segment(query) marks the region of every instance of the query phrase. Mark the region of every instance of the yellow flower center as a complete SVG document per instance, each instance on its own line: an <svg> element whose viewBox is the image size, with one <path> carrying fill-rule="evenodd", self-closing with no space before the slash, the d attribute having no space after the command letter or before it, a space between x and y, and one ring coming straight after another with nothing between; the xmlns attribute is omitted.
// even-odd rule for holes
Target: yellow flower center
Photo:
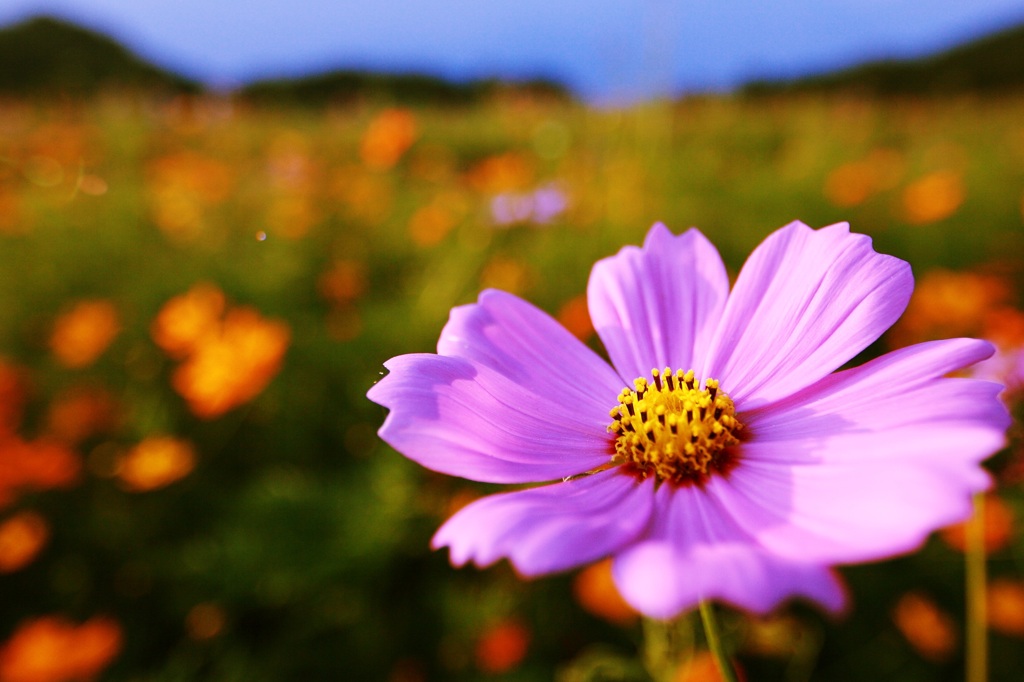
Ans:
<svg viewBox="0 0 1024 682"><path fill-rule="evenodd" d="M653 383L642 377L634 380L635 391L625 387L609 414L614 420L607 429L616 435L614 462L629 468L642 477L655 476L659 482L666 481L676 484L703 483L714 471L725 471L734 458L729 449L740 442L737 434L744 427L735 417L735 407L728 395L719 389L719 381L708 378L701 389L692 370L672 372L670 368L652 370Z"/></svg>

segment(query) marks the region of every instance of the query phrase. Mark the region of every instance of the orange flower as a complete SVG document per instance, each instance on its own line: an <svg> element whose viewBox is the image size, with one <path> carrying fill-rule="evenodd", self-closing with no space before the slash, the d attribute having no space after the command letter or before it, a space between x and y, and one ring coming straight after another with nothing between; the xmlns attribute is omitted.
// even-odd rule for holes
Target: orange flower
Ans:
<svg viewBox="0 0 1024 682"><path fill-rule="evenodd" d="M970 272L959 272L937 269L927 272L919 278L907 310L893 330L894 342L901 345L940 338L981 335L991 311L1003 305L1010 298L1011 286L1001 277Z"/></svg>
<svg viewBox="0 0 1024 682"><path fill-rule="evenodd" d="M925 224L940 221L953 215L965 200L965 188L960 174L950 171L941 171L928 174L907 186L902 196L904 219L913 224Z"/></svg>
<svg viewBox="0 0 1024 682"><path fill-rule="evenodd" d="M477 191L486 194L498 194L503 192L526 189L535 181L534 164L523 155L513 152L489 157L478 163L467 172L467 180L470 186Z"/></svg>
<svg viewBox="0 0 1024 682"><path fill-rule="evenodd" d="M0 573L10 573L18 570L32 562L39 552L45 545L49 537L49 528L45 520L40 515L29 511L19 513L0 524Z"/></svg>
<svg viewBox="0 0 1024 682"><path fill-rule="evenodd" d="M92 679L108 666L121 649L122 637L120 625L108 618L96 617L79 626L59 616L45 616L23 623L0 650L0 679L4 682L68 682Z"/></svg>
<svg viewBox="0 0 1024 682"><path fill-rule="evenodd" d="M411 216L408 228L411 240L416 244L423 247L432 246L440 242L451 230L455 226L456 218L447 208L435 201L420 208Z"/></svg>
<svg viewBox="0 0 1024 682"><path fill-rule="evenodd" d="M357 260L347 259L340 259L334 261L328 270L319 277L317 285L318 291L323 298L335 305L344 305L352 302L359 298L365 291L367 287L367 269L364 263Z"/></svg>
<svg viewBox="0 0 1024 682"><path fill-rule="evenodd" d="M525 265L516 260L499 256L491 260L484 268L480 277L481 288L495 288L517 294L523 294L531 277L531 273Z"/></svg>
<svg viewBox="0 0 1024 682"><path fill-rule="evenodd" d="M195 463L195 450L188 441L171 437L148 437L133 448L119 461L116 474L129 490L140 492L154 490L168 485L186 476L193 470Z"/></svg>
<svg viewBox="0 0 1024 682"><path fill-rule="evenodd" d="M485 673L496 674L507 672L518 666L525 656L529 646L530 632L524 625L517 621L511 619L499 623L487 629L476 643L475 654L478 667Z"/></svg>
<svg viewBox="0 0 1024 682"><path fill-rule="evenodd" d="M929 597L917 592L910 592L903 595L896 604L892 614L895 625L915 650L924 658L938 662L947 661L957 648L958 635L953 619L939 608Z"/></svg>
<svg viewBox="0 0 1024 682"><path fill-rule="evenodd" d="M196 152L187 150L170 154L157 159L149 165L149 174L150 190L158 194L165 193L182 193L193 196L207 206L222 202L228 198L234 185L234 175L230 166L220 161L206 157Z"/></svg>
<svg viewBox="0 0 1024 682"><path fill-rule="evenodd" d="M831 172L827 177L824 189L825 196L836 206L847 207L859 205L876 192L893 187L902 175L904 167L903 157L896 151L884 149L876 149L863 159L841 165Z"/></svg>
<svg viewBox="0 0 1024 682"><path fill-rule="evenodd" d="M81 462L78 455L62 444L44 439L27 442L15 436L11 436L0 440L0 507L10 503L15 499L17 491L24 488L41 490L59 487L68 487L77 482L81 467Z"/></svg>
<svg viewBox="0 0 1024 682"><path fill-rule="evenodd" d="M579 295L566 302L559 310L556 317L560 324L581 340L585 342L592 336L594 332L585 295Z"/></svg>
<svg viewBox="0 0 1024 682"><path fill-rule="evenodd" d="M118 408L116 401L109 391L100 387L78 386L62 392L49 406L46 422L48 432L57 439L70 444L75 444L98 433L110 430L116 424Z"/></svg>
<svg viewBox="0 0 1024 682"><path fill-rule="evenodd" d="M994 553L1004 548L1009 544L1013 534L1014 520L1012 511L1004 501L995 494L985 495L983 507L983 539L986 553ZM962 552L966 550L966 528L970 520L944 528L940 532L940 536L949 546Z"/></svg>
<svg viewBox="0 0 1024 682"><path fill-rule="evenodd" d="M170 237L187 241L198 237L205 227L204 216L209 208L222 202L229 196L234 184L234 177L231 166L191 151L182 151L158 159L150 164L147 176L148 183L147 187L153 220L162 231Z"/></svg>
<svg viewBox="0 0 1024 682"><path fill-rule="evenodd" d="M219 319L225 309L225 298L223 292L213 284L199 282L186 293L172 298L164 304L151 326L151 335L155 342L171 357L182 358L191 353L203 338L217 334L219 326Z"/></svg>
<svg viewBox="0 0 1024 682"><path fill-rule="evenodd" d="M723 680L713 655L706 651L700 651L679 666L673 678L673 682L722 682Z"/></svg>
<svg viewBox="0 0 1024 682"><path fill-rule="evenodd" d="M81 300L57 319L50 340L50 347L59 362L68 368L80 368L92 364L108 347L121 329L118 314L113 304L107 300Z"/></svg>
<svg viewBox="0 0 1024 682"><path fill-rule="evenodd" d="M1002 578L993 580L988 586L986 596L987 605L986 610L989 625L992 629L1007 635L1024 638L1024 585L1021 581Z"/></svg>
<svg viewBox="0 0 1024 682"><path fill-rule="evenodd" d="M468 208L468 204L464 196L457 192L444 192L436 196L427 204L421 207L411 216L409 224L409 232L411 240L416 244L423 247L433 246L443 240L446 235L455 227Z"/></svg>
<svg viewBox="0 0 1024 682"><path fill-rule="evenodd" d="M176 371L172 380L175 388L188 402L193 413L204 418L213 418L257 396L277 373L290 339L290 329L284 322L263 319L256 310L248 308L235 308L228 313L217 336L205 338L188 359Z"/></svg>
<svg viewBox="0 0 1024 682"><path fill-rule="evenodd" d="M634 623L638 616L637 612L622 599L613 581L611 570L611 560L607 559L594 564L582 570L573 580L573 593L578 603L588 612L612 623L625 626Z"/></svg>
<svg viewBox="0 0 1024 682"><path fill-rule="evenodd" d="M360 157L368 167L381 170L392 168L412 145L418 136L416 120L410 110L396 109L384 109L371 121L362 139L360 149Z"/></svg>
<svg viewBox="0 0 1024 682"><path fill-rule="evenodd" d="M394 207L396 194L391 177L384 175L368 174L359 166L338 169L335 173L331 183L332 196L336 196L348 217L367 225L377 225L385 221L391 214Z"/></svg>

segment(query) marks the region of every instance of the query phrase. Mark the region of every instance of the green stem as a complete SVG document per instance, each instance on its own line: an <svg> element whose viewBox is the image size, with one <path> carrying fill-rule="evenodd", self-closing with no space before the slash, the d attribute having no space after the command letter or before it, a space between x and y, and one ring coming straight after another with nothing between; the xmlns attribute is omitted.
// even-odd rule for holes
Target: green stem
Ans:
<svg viewBox="0 0 1024 682"><path fill-rule="evenodd" d="M988 676L986 606L986 554L984 542L984 494L980 493L973 497L973 515L966 526L966 563L965 567L966 615L966 682L985 682Z"/></svg>
<svg viewBox="0 0 1024 682"><path fill-rule="evenodd" d="M734 670L722 647L719 637L717 624L712 604L706 601L701 601L699 607L708 646L715 659L723 682L737 682Z"/></svg>

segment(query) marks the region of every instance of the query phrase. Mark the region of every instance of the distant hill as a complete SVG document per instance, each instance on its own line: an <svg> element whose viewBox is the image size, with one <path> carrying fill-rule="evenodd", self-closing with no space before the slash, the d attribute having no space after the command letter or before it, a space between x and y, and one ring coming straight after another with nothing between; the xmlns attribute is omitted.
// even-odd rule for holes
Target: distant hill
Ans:
<svg viewBox="0 0 1024 682"><path fill-rule="evenodd" d="M147 63L111 39L88 30L49 17L39 17L0 30L0 94L26 95L64 93L82 95L109 88L152 89L176 91L198 91L198 84Z"/></svg>
<svg viewBox="0 0 1024 682"><path fill-rule="evenodd" d="M458 105L471 104L503 91L526 92L547 98L566 100L571 98L569 91L559 84L541 79L513 82L492 79L458 83L423 74L387 74L349 70L339 70L302 78L257 81L239 91L244 98L259 102L285 102L304 105L321 105L331 103L344 103L362 99L386 100L391 103L409 105L427 104Z"/></svg>
<svg viewBox="0 0 1024 682"><path fill-rule="evenodd" d="M872 62L845 70L788 81L754 81L743 89L746 94L767 94L785 92L850 90L862 91L884 95L907 94L937 94L960 91L989 92L1024 88L1024 25L987 36L933 56L912 60L892 60Z"/></svg>
<svg viewBox="0 0 1024 682"><path fill-rule="evenodd" d="M60 93L88 96L106 88L196 92L203 90L202 85L148 63L108 37L53 18L39 17L0 30L0 94L27 96ZM562 85L541 79L514 83L492 80L457 83L422 74L402 74L394 75L348 70L340 70L302 78L257 81L239 90L238 94L252 101L312 105L351 101L362 98L379 99L398 104L470 104L501 91L528 92L550 98L567 99L571 96Z"/></svg>

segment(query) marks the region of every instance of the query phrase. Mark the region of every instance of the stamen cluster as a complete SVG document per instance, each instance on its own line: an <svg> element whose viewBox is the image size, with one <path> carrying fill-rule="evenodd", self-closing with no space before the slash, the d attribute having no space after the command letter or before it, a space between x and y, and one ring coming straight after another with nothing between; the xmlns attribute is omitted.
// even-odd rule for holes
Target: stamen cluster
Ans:
<svg viewBox="0 0 1024 682"><path fill-rule="evenodd" d="M679 484L703 482L713 471L723 468L729 459L727 448L740 442L737 436L743 425L736 419L734 402L719 388L719 381L708 378L701 389L693 370L672 372L670 368L652 370L653 383L641 376L634 380L634 390L625 387L618 397L619 404L609 411L613 421L607 429L616 435L614 461L628 467L642 477L655 476L658 480Z"/></svg>

